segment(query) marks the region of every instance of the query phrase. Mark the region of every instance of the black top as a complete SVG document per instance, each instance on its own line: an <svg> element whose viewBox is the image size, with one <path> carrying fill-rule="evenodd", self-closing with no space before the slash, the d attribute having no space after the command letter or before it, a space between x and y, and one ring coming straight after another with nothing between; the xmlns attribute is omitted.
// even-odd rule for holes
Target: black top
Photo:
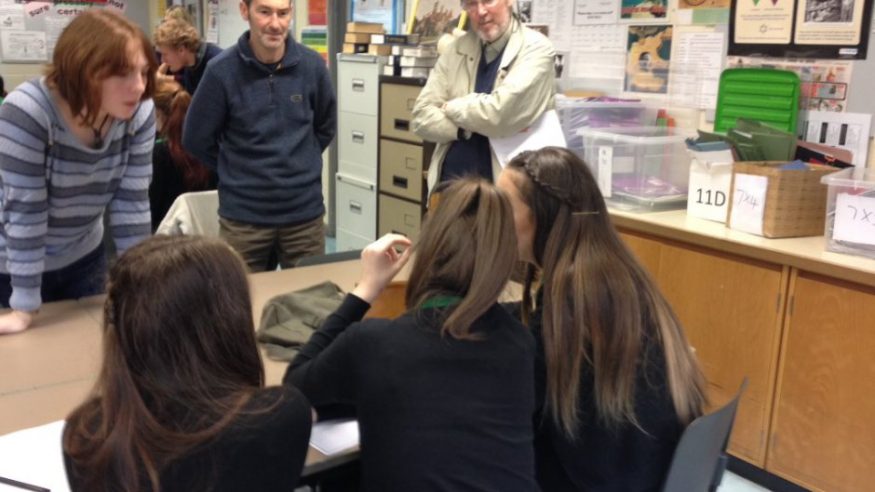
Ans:
<svg viewBox="0 0 875 492"><path fill-rule="evenodd" d="M187 192L214 190L217 186L217 176L213 171L208 170L209 179L204 186L186 186L183 173L175 163L171 155L166 140L158 139L155 144L153 151L153 175L149 190L149 194L152 222L152 232L154 232L178 196Z"/></svg>
<svg viewBox="0 0 875 492"><path fill-rule="evenodd" d="M258 392L235 421L214 439L167 466L161 473L160 485L162 492L208 490L216 492L249 490L287 492L293 490L297 484L308 450L311 422L310 405L298 390L288 387L271 387ZM84 490L79 483L74 465L65 451L64 458L67 475L73 492ZM111 486L106 490L119 490Z"/></svg>
<svg viewBox="0 0 875 492"><path fill-rule="evenodd" d="M481 341L461 341L439 334L438 309L428 309L406 314L395 320L369 319L358 323L370 305L349 294L338 310L329 317L292 362L284 380L298 386L317 407L327 403L351 403L357 406L361 439L362 490L386 492L477 491L511 492L535 490L532 417L534 409L533 378L535 345L529 330L496 304L474 323L473 331L484 336Z"/></svg>
<svg viewBox="0 0 875 492"><path fill-rule="evenodd" d="M190 94L194 94L203 76L207 65L210 60L222 52L223 49L212 43L203 42L196 56L195 66L183 68L182 72L182 79L181 84L186 91Z"/></svg>
<svg viewBox="0 0 875 492"><path fill-rule="evenodd" d="M684 429L677 416L668 390L664 354L655 340L645 339L635 386L635 413L643 431L629 424L614 428L607 427L597 416L594 394L594 379L591 367L584 367L579 395L580 424L576 437L570 439L541 407L536 423L536 436L535 441L537 480L544 492L584 491L591 492L632 492L659 491L665 478L676 446ZM546 371L542 332L542 314L540 306L532 315L530 324L538 345L536 361L536 399L541 404L545 403L546 387Z"/></svg>

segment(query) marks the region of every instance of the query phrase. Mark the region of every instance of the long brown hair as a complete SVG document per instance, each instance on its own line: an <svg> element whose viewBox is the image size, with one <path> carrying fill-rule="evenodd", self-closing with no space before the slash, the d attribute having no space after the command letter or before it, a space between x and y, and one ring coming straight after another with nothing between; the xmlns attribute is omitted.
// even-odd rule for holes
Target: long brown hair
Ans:
<svg viewBox="0 0 875 492"><path fill-rule="evenodd" d="M145 90L140 99L145 100L153 96L155 84L154 80L158 65L150 41L138 26L123 16L108 9L92 9L79 15L63 30L54 49L52 63L48 68L47 79L50 86L56 89L68 104L74 116L83 115L83 123L93 127L101 107L102 97L101 82L111 76L128 74L133 68L129 50L131 42L141 50L148 64Z"/></svg>
<svg viewBox="0 0 875 492"><path fill-rule="evenodd" d="M578 405L582 370L589 366L594 376L595 399L598 415L607 425L638 424L634 408L636 373L644 357L644 342L650 338L665 355L667 385L679 421L687 423L702 413L705 402L704 378L673 311L654 283L616 233L596 181L583 161L567 149L550 147L532 152L524 152L509 163L510 175L533 214L535 223L533 254L540 271L543 290L543 335L547 375L547 404L552 418L569 435L574 435L579 425ZM530 265L524 289L524 317L528 318L532 307L531 291L536 269Z"/></svg>
<svg viewBox="0 0 875 492"><path fill-rule="evenodd" d="M191 95L183 89L181 85L172 80L162 78L157 81L154 102L156 110L161 113L164 119L163 124L159 131L161 136L165 139L173 164L180 169L187 189L199 189L207 186L210 178L210 172L204 165L183 149L182 142L182 134L185 117L191 102Z"/></svg>
<svg viewBox="0 0 875 492"><path fill-rule="evenodd" d="M255 391L264 385L264 371L256 346L246 272L240 257L221 241L191 236L154 236L124 253L110 270L103 328L103 366L89 398L68 416L62 446L75 465L83 490L160 490L160 472L165 465L220 433L239 413Z"/></svg>
<svg viewBox="0 0 875 492"><path fill-rule="evenodd" d="M416 309L429 299L441 296L460 296L462 300L451 309L442 324L442 332L456 339L477 339L470 331L472 323L494 305L507 283L516 259L516 242L512 212L508 200L500 190L481 179L465 178L454 181L441 191L440 203L429 212L415 247L416 253L408 283L406 302L409 309Z"/></svg>

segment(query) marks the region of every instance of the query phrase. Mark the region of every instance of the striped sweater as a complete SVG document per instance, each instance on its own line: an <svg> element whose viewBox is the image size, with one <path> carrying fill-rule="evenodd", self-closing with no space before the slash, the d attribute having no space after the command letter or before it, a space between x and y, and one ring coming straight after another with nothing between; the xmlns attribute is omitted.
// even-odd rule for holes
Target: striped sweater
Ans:
<svg viewBox="0 0 875 492"><path fill-rule="evenodd" d="M0 209L3 218L0 233L0 271L11 276L12 294L8 304L14 309L32 311L41 305L40 289L43 271L52 271L70 265L98 247L102 243L104 211L108 209L112 235L120 253L150 235L150 215L148 189L152 171L151 156L155 133L154 106L151 100L144 101L129 121L113 121L101 149L93 149L85 145L69 131L42 78L25 83L8 95L0 110Z"/></svg>

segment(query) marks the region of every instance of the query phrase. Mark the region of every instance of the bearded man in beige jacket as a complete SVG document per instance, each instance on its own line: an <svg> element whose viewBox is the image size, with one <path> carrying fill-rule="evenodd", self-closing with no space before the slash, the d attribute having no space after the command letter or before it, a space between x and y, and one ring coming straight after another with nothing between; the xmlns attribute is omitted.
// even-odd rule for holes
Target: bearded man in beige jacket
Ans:
<svg viewBox="0 0 875 492"><path fill-rule="evenodd" d="M551 42L539 32L523 26L513 11L513 0L461 0L473 29L446 45L414 106L412 125L414 132L425 140L437 143L428 172L428 186L430 191L440 182L471 173L493 181L501 171L488 139L509 137L530 126L546 111L554 108L554 51Z"/></svg>

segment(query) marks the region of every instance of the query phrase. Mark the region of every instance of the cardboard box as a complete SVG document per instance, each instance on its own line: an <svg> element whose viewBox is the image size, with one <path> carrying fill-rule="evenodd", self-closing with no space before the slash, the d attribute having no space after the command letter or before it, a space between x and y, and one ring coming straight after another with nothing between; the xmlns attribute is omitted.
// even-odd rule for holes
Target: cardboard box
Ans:
<svg viewBox="0 0 875 492"><path fill-rule="evenodd" d="M827 197L827 187L820 181L823 176L837 171L833 167L805 163L804 169L781 169L788 163L778 161L734 162L730 192L727 226L731 228L771 238L815 236L823 234Z"/></svg>

